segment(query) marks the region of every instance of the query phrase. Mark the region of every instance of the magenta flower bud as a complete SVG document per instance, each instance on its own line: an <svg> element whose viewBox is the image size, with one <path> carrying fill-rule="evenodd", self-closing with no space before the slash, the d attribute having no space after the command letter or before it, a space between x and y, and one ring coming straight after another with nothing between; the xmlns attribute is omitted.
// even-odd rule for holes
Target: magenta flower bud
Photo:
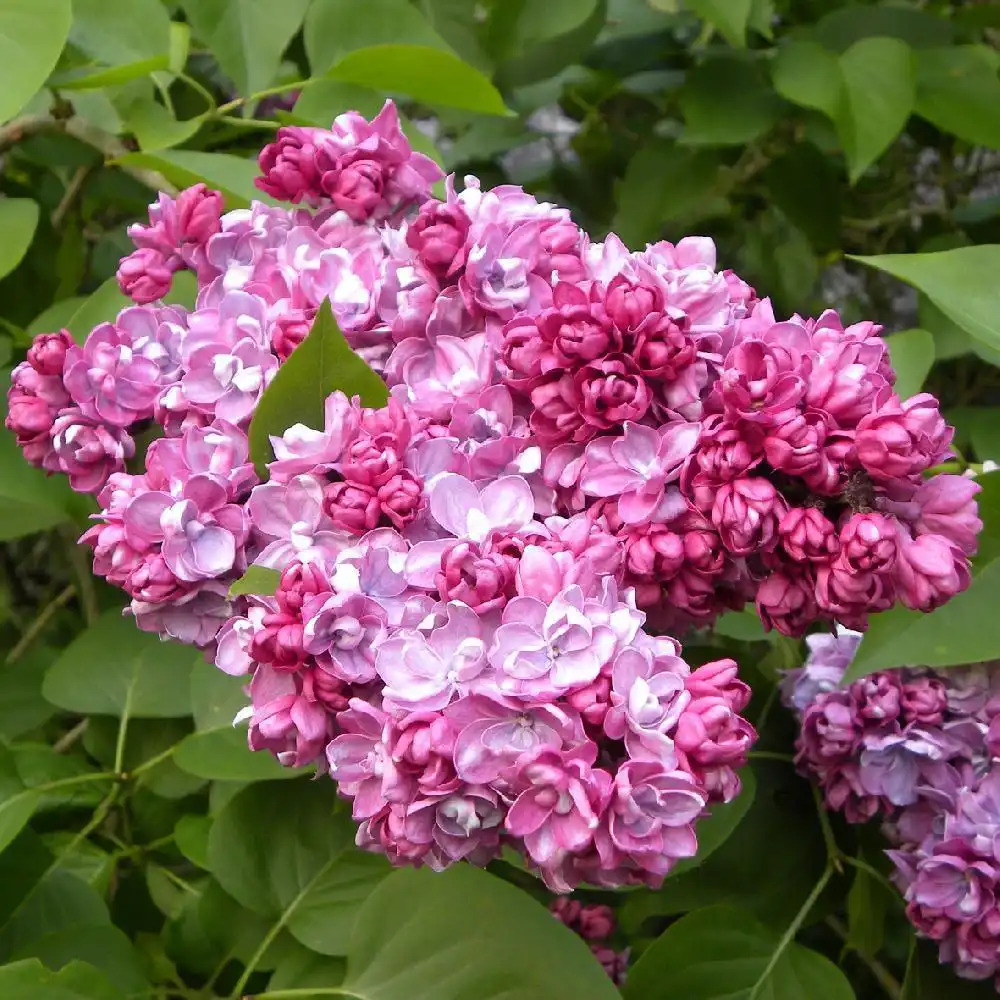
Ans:
<svg viewBox="0 0 1000 1000"><path fill-rule="evenodd" d="M117 272L117 280L122 293L139 304L147 304L159 300L169 292L172 282L174 270L160 251L152 248L142 248L134 251L128 256L122 259Z"/></svg>
<svg viewBox="0 0 1000 1000"><path fill-rule="evenodd" d="M628 965L630 958L630 950L616 951L610 947L592 944L591 950L597 960L602 966L608 976L616 986L622 987L626 980Z"/></svg>
<svg viewBox="0 0 1000 1000"><path fill-rule="evenodd" d="M616 928L616 922L613 910L609 906L598 904L589 904L581 907L577 920L578 932L585 940L593 942L603 941L612 935Z"/></svg>
<svg viewBox="0 0 1000 1000"><path fill-rule="evenodd" d="M303 646L303 625L300 619L283 612L264 615L261 628L254 633L250 651L252 659L260 663L268 664L277 671L296 671L305 663L307 656Z"/></svg>
<svg viewBox="0 0 1000 1000"><path fill-rule="evenodd" d="M752 726L734 712L727 699L721 696L707 696L693 699L678 719L674 736L675 745L693 762L701 766L737 765L743 762L756 736Z"/></svg>
<svg viewBox="0 0 1000 1000"><path fill-rule="evenodd" d="M816 507L801 507L788 509L780 521L778 529L783 550L792 559L798 562L823 563L831 561L839 552L840 544L835 527L831 521Z"/></svg>
<svg viewBox="0 0 1000 1000"><path fill-rule="evenodd" d="M17 436L19 445L23 448L28 443L42 437L48 442L48 435L58 411L39 397L19 391L17 386L13 385L9 391L8 413L5 422L6 426Z"/></svg>
<svg viewBox="0 0 1000 1000"><path fill-rule="evenodd" d="M559 283L553 293L554 307L542 313L536 321L539 334L551 348L555 366L571 368L596 361L621 350L621 337L598 311L599 307L592 304L586 294L575 286Z"/></svg>
<svg viewBox="0 0 1000 1000"><path fill-rule="evenodd" d="M271 344L275 352L282 361L286 360L291 354L305 339L310 331L315 317L312 310L294 310L276 319L272 328Z"/></svg>
<svg viewBox="0 0 1000 1000"><path fill-rule="evenodd" d="M502 609L515 593L515 581L516 561L494 553L483 554L476 543L460 541L451 546L441 557L441 571L435 576L435 584L443 600L463 602L480 614Z"/></svg>
<svg viewBox="0 0 1000 1000"><path fill-rule="evenodd" d="M281 574L278 587L274 596L281 610L290 616L298 616L305 602L318 595L330 593L331 587L326 569L322 563L314 561L308 562L294 560L285 567Z"/></svg>
<svg viewBox="0 0 1000 1000"><path fill-rule="evenodd" d="M510 385L517 387L530 388L538 377L555 366L555 360L550 345L539 334L536 318L527 316L518 316L511 320L504 326L500 341L499 358L510 374L504 380Z"/></svg>
<svg viewBox="0 0 1000 1000"><path fill-rule="evenodd" d="M956 545L968 556L974 555L977 548L977 538L984 525L978 515L978 507L975 498L981 488L976 482L964 476L950 475L936 475L920 484L912 500L919 512L913 525L917 534L935 534L944 536Z"/></svg>
<svg viewBox="0 0 1000 1000"><path fill-rule="evenodd" d="M303 696L309 701L321 705L329 714L344 711L348 708L351 695L351 686L344 681L317 664L302 671L301 679Z"/></svg>
<svg viewBox="0 0 1000 1000"><path fill-rule="evenodd" d="M736 555L748 555L752 553L770 551L778 542L778 525L787 508L787 503L770 481L760 477L743 477L720 486L713 505L711 517L726 549Z"/></svg>
<svg viewBox="0 0 1000 1000"><path fill-rule="evenodd" d="M178 245L189 243L204 244L214 235L220 231L220 217L224 210L224 197L219 191L209 189L203 182L181 190L175 201L175 221Z"/></svg>
<svg viewBox="0 0 1000 1000"><path fill-rule="evenodd" d="M384 200L385 181L383 165L373 160L357 159L336 169L323 172L319 186L337 208L345 212L356 222L362 222L371 217Z"/></svg>
<svg viewBox="0 0 1000 1000"><path fill-rule="evenodd" d="M824 765L849 760L855 752L861 731L854 700L848 692L837 690L820 695L806 710L803 716L800 743L802 751L810 762Z"/></svg>
<svg viewBox="0 0 1000 1000"><path fill-rule="evenodd" d="M64 329L57 333L40 334L36 336L27 352L26 360L40 375L61 377L67 350L74 344L72 336L68 330Z"/></svg>
<svg viewBox="0 0 1000 1000"><path fill-rule="evenodd" d="M810 483L817 482L827 493L836 483L837 477L824 450L828 431L826 422L821 414L813 412L791 414L788 418L775 423L764 440L763 447L767 461L777 470L803 479Z"/></svg>
<svg viewBox="0 0 1000 1000"><path fill-rule="evenodd" d="M855 449L859 461L874 479L884 481L911 476L925 470L944 459L947 455L953 432L943 420L934 397L928 394L921 394L901 403L895 397L859 422L855 436Z"/></svg>
<svg viewBox="0 0 1000 1000"><path fill-rule="evenodd" d="M650 281L634 280L622 274L617 274L610 282L605 293L604 308L610 320L622 334L635 334L657 314L663 313L666 302L662 289Z"/></svg>
<svg viewBox="0 0 1000 1000"><path fill-rule="evenodd" d="M631 529L625 533L625 564L628 572L640 577L650 577L660 580L664 580L674 575L685 562L685 539L680 535L675 533L662 524L652 523Z"/></svg>
<svg viewBox="0 0 1000 1000"><path fill-rule="evenodd" d="M900 682L895 675L883 671L869 675L853 683L848 689L855 701L859 718L880 722L893 722L900 716L902 694Z"/></svg>
<svg viewBox="0 0 1000 1000"><path fill-rule="evenodd" d="M685 680L685 689L695 698L723 696L735 712L740 712L749 704L751 693L750 687L738 678L738 666L735 660L727 658L705 664L693 671Z"/></svg>
<svg viewBox="0 0 1000 1000"><path fill-rule="evenodd" d="M720 573L725 562L725 552L720 536L707 521L704 524L684 530L683 536L685 562L692 569L701 574L711 576Z"/></svg>
<svg viewBox="0 0 1000 1000"><path fill-rule="evenodd" d="M897 533L895 526L889 518L879 513L854 513L842 525L840 531L841 558L847 567L860 573L886 573L891 569L896 559Z"/></svg>
<svg viewBox="0 0 1000 1000"><path fill-rule="evenodd" d="M263 148L258 157L259 168L264 176L255 180L255 184L266 193L277 199L297 204L303 201L315 204L321 199L320 174L316 164L316 146L326 134L323 129L286 126L278 129L275 141Z"/></svg>
<svg viewBox="0 0 1000 1000"><path fill-rule="evenodd" d="M464 209L459 204L447 204L428 199L421 208L417 216L409 226L406 235L407 245L415 251L421 263L440 281L451 278L464 262L466 238L469 230L470 221Z"/></svg>
<svg viewBox="0 0 1000 1000"><path fill-rule="evenodd" d="M611 686L611 680L607 675L602 673L593 681L585 686L574 690L565 695L565 702L578 712L583 720L592 726L599 728L603 725L610 706Z"/></svg>
<svg viewBox="0 0 1000 1000"><path fill-rule="evenodd" d="M530 427L543 446L552 447L572 441L585 441L594 436L596 428L584 423L581 413L582 405L573 375L558 371L553 371L542 377L530 391L531 412Z"/></svg>
<svg viewBox="0 0 1000 1000"><path fill-rule="evenodd" d="M135 454L134 442L126 432L116 427L108 427L83 415L78 409L72 408L62 411L52 424L51 433L52 445L60 470L68 476L72 489L84 493L98 493L113 473L124 470L125 460Z"/></svg>
<svg viewBox="0 0 1000 1000"><path fill-rule="evenodd" d="M370 486L348 482L336 482L328 485L323 492L323 510L335 525L353 534L363 534L377 526L382 515L382 508L376 490Z"/></svg>
<svg viewBox="0 0 1000 1000"><path fill-rule="evenodd" d="M819 567L817 571L816 598L820 608L840 621L853 627L854 621L863 626L867 613L884 610L891 606L894 598L894 589L886 576L868 571L861 572L845 564L842 553L833 563Z"/></svg>
<svg viewBox="0 0 1000 1000"><path fill-rule="evenodd" d="M178 580L159 553L148 553L130 573L122 586L132 597L148 603L155 604L177 600L191 589L191 585Z"/></svg>
<svg viewBox="0 0 1000 1000"><path fill-rule="evenodd" d="M898 552L893 574L900 601L911 609L928 612L942 604L951 597L967 588L972 578L968 560L959 548L942 535L928 534L910 540L900 531Z"/></svg>
<svg viewBox="0 0 1000 1000"><path fill-rule="evenodd" d="M348 446L340 465L341 474L349 481L370 486L377 489L385 484L402 469L401 455L397 451L397 441L386 440L384 436L377 438L364 434Z"/></svg>
<svg viewBox="0 0 1000 1000"><path fill-rule="evenodd" d="M377 490L377 497L381 512L397 529L401 529L414 520L424 505L425 501L422 481L406 469L402 469Z"/></svg>
<svg viewBox="0 0 1000 1000"><path fill-rule="evenodd" d="M609 356L599 361L588 364L577 372L573 380L580 402L580 411L587 424L600 429L611 429L628 421L637 422L647 413L650 403L648 386L631 359L623 356Z"/></svg>
<svg viewBox="0 0 1000 1000"><path fill-rule="evenodd" d="M939 678L930 676L915 677L902 684L900 700L904 720L908 723L918 723L937 726L942 723L947 704L947 693L945 685Z"/></svg>
<svg viewBox="0 0 1000 1000"><path fill-rule="evenodd" d="M815 584L807 572L794 573L787 570L778 570L770 574L758 587L756 597L757 610L766 629L774 628L785 636L800 637L819 615L815 594Z"/></svg>
<svg viewBox="0 0 1000 1000"><path fill-rule="evenodd" d="M707 484L726 482L743 475L759 464L763 456L763 434L756 425L750 424L739 426L726 423L723 417L714 415L705 420L696 455L697 465L707 478ZM714 490L709 491L714 497Z"/></svg>

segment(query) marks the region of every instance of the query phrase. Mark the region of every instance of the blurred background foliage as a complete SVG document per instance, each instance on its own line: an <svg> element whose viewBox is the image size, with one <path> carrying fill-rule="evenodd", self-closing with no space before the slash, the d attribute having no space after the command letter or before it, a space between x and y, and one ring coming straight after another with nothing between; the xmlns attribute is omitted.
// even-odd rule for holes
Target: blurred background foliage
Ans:
<svg viewBox="0 0 1000 1000"><path fill-rule="evenodd" d="M884 323L908 392L927 384L958 426L963 463L1000 459L999 337L975 337L927 297L849 256L927 252L1000 242L1000 3L971 0L868 3L802 0L0 0L0 366L16 364L33 334L68 326L78 338L125 304L112 277L129 244L124 227L144 214L155 193L202 180L224 192L230 209L256 197L254 155L281 122L324 126L349 107L372 115L389 95L399 100L412 142L458 176L474 172L487 185L512 183L567 206L596 240L613 230L632 246L695 232L716 238L720 259L772 298L777 313L817 314L826 307ZM429 882L417 875L368 895L387 874L380 860L352 854L350 828L316 788L248 751L230 720L243 701L238 684L137 632L119 616L120 597L94 580L76 540L89 514L86 501L22 463L8 432L0 431L0 961L0 997L221 997L325 988L363 974L379 999L446 995L351 951L351 926L381 927L383 937L416 933L389 904L427 892L427 906L475 914L477 895L545 943L549 929L471 874ZM955 981L912 945L869 831L834 831L849 864L811 901L831 834L785 760L758 759L755 786L717 826L709 861L669 880L661 893L630 893L619 915L636 956L680 913L715 904L739 905L753 915L764 955L797 918L805 942L843 965L858 996L932 1000L959 995ZM777 671L799 661L797 644L764 637L752 616L736 617L692 646L693 661L732 652L755 684L763 754L788 754L792 722L773 706ZM769 997L842 997L789 970L790 957ZM480 946L460 926L442 926L412 947ZM565 946L561 938L514 970L541 970ZM651 964L629 996L659 997ZM541 896L533 879L505 868L504 876ZM962 996L992 996L992 987L961 984ZM194 284L177 282L175 300L190 304Z"/></svg>

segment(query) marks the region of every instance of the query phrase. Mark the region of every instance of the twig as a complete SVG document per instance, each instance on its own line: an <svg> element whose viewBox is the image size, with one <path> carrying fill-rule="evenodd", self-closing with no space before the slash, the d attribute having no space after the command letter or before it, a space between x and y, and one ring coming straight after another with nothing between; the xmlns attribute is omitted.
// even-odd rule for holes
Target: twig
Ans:
<svg viewBox="0 0 1000 1000"><path fill-rule="evenodd" d="M58 610L66 604L72 598L76 591L75 585L70 584L51 601L47 604L33 621L16 644L10 651L4 661L5 665L10 665L16 661L39 635Z"/></svg>
<svg viewBox="0 0 1000 1000"><path fill-rule="evenodd" d="M899 982L882 963L873 957L868 957L856 949L852 949L857 956L862 960L891 1000L900 1000L902 993L902 988ZM825 922L846 944L849 939L847 929L841 921L835 916L829 916Z"/></svg>
<svg viewBox="0 0 1000 1000"><path fill-rule="evenodd" d="M89 718L84 718L69 730L53 744L53 752L57 754L63 753L75 744L84 734L88 728Z"/></svg>
<svg viewBox="0 0 1000 1000"><path fill-rule="evenodd" d="M51 217L51 222L53 229L58 230L64 221L65 217L83 189L85 183L93 168L91 164L83 164L75 172L67 185L63 196Z"/></svg>

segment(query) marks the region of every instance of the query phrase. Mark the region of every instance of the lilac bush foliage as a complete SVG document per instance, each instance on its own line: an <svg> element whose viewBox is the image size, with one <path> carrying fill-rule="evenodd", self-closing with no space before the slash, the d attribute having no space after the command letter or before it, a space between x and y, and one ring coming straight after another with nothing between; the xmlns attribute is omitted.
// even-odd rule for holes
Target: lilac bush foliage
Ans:
<svg viewBox="0 0 1000 1000"><path fill-rule="evenodd" d="M899 400L884 340L871 322L844 327L835 313L784 320L733 272L717 269L713 242L694 237L630 252L615 235L595 244L563 210L507 185L484 191L474 177L431 198L437 167L409 147L390 102L371 123L352 111L327 130L286 126L260 154L261 189L293 207L259 204L222 214L221 196L198 185L173 199L161 194L119 272L120 287L137 302L76 346L66 332L41 336L13 376L8 423L30 461L97 495L101 510L83 540L93 549L95 571L127 592L138 627L200 646L222 671L248 678L249 745L291 766L316 765L352 803L360 845L403 863L442 868L462 858L482 865L512 845L553 889L659 882L677 860L697 853L696 822L713 803L732 801L755 731L741 715L750 696L730 659L690 669L673 634L754 601L765 625L796 636L819 621L864 628L868 615L898 602L927 612L967 586L977 530L976 485L958 476L922 477L948 454L952 433L929 394ZM323 426L293 425L276 437L265 483L251 465L246 431L264 391L307 334L324 300L352 347L389 385L388 405L373 410L337 391L326 399ZM877 745L883 786L857 795L860 810L910 794L892 741ZM227 598L228 587L253 564L281 571L274 596ZM194 271L200 287L193 312L155 304L182 267ZM146 450L143 472L126 469L138 433L156 425L165 433ZM817 739L841 753L851 727L836 710ZM949 751L927 737L920 750L930 767Z"/></svg>
<svg viewBox="0 0 1000 1000"><path fill-rule="evenodd" d="M856 824L878 817L892 846L888 853L895 867L893 878L905 899L907 915L919 934L937 943L941 962L954 965L959 976L982 981L1000 973L1000 924L996 909L1000 869L1000 674L991 663L938 671L919 667L874 673L843 687L842 680L860 641L860 634L844 630L839 633L808 636L810 654L804 666L786 674L783 693L787 702L802 717L797 759L802 772L819 781L828 806Z"/></svg>

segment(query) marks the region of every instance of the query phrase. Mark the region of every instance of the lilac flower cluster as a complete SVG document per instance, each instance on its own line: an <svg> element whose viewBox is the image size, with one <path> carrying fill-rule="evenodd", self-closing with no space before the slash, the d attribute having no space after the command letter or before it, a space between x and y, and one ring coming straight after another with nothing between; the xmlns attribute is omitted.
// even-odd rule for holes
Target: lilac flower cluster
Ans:
<svg viewBox="0 0 1000 1000"><path fill-rule="evenodd" d="M802 715L797 759L802 770L821 784L828 807L842 811L850 823L881 817L892 848L888 853L895 866L894 880L905 897L907 915L919 934L938 943L941 962L954 965L959 975L973 980L995 977L1000 991L1000 808L1000 674L991 663L939 671L921 667L874 673L843 688L839 684L861 637L855 633L808 636L810 654L805 666L787 675L784 692L787 701Z"/></svg>
<svg viewBox="0 0 1000 1000"><path fill-rule="evenodd" d="M611 946L610 939L615 932L617 924L612 908L602 904L586 904L568 897L559 897L550 904L549 910L558 920L587 942L592 952L615 984L620 987L625 983L629 958L629 949L618 951Z"/></svg>
<svg viewBox="0 0 1000 1000"><path fill-rule="evenodd" d="M391 102L372 122L348 112L328 130L285 127L261 153L259 187L292 207L259 204L220 215L222 198L200 186L157 201L118 277L136 303L76 346L65 332L40 338L13 377L9 422L30 460L97 495L102 508L86 535L98 573L127 592L138 626L203 648L225 672L249 676L250 744L291 765L318 764L353 802L360 843L402 862L443 866L464 857L482 863L512 843L554 888L659 880L676 860L697 850L693 824L711 802L731 800L754 731L740 716L749 696L730 660L690 669L665 631L710 622L719 611L755 600L766 623L793 633L824 617L855 623L896 599L928 609L965 585L977 527L974 485L959 477L921 478L947 451L950 435L931 397L897 400L883 342L869 323L844 330L835 315L781 322L737 275L717 271L712 241L695 237L630 252L615 237L593 244L565 211L507 185L484 192L474 177L432 199L438 168L408 145ZM322 427L292 426L276 437L265 483L249 464L247 428L270 379L303 340L325 300L352 347L390 386L388 405L372 410L336 391L327 398ZM275 596L229 599L229 585L253 564L281 571ZM194 270L200 287L194 311L155 304L180 268ZM138 432L163 431L143 455L143 472L125 471Z"/></svg>

